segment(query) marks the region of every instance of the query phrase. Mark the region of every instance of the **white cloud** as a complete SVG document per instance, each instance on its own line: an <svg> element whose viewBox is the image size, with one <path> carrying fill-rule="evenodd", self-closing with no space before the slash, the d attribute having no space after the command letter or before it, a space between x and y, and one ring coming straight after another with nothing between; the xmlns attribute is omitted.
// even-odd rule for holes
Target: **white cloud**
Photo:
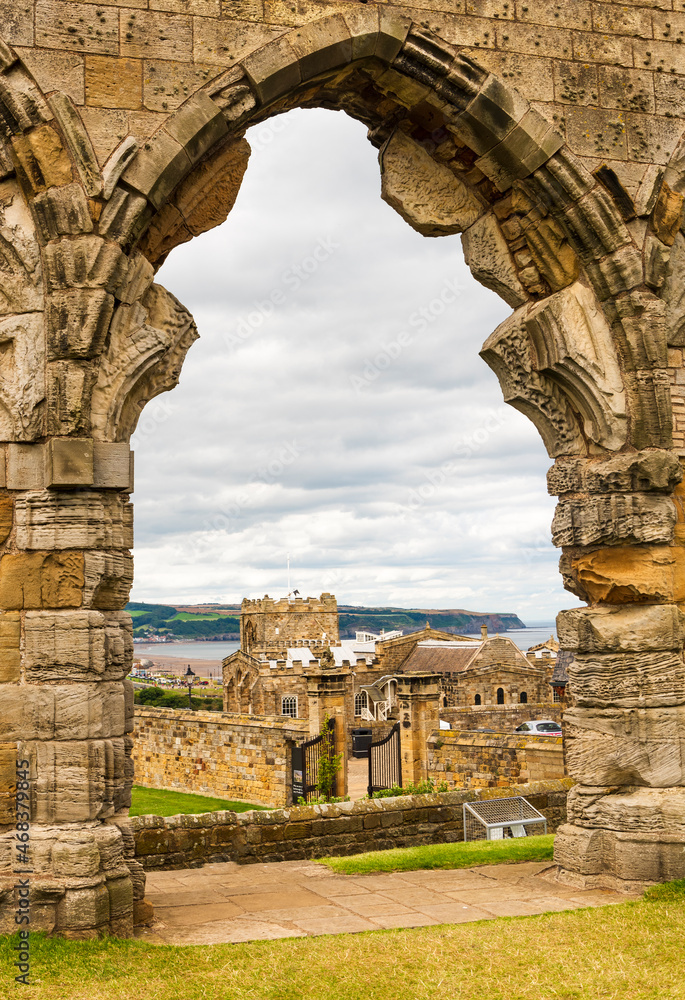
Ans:
<svg viewBox="0 0 685 1000"><path fill-rule="evenodd" d="M136 577L133 599L237 601L244 596L285 592L285 554L291 552L293 581L304 594L333 590L341 603L505 610L539 620L577 602L562 589L549 533L554 502L546 495L544 475L550 463L535 429L522 415L503 405L497 380L477 355L483 341L510 310L497 297L474 282L464 263L459 238L425 239L414 232L379 198L380 180L376 154L359 123L332 111L296 111L257 131L256 148L235 207L225 225L174 251L158 277L194 314L202 338L190 351L177 389L148 405L136 435Z"/></svg>

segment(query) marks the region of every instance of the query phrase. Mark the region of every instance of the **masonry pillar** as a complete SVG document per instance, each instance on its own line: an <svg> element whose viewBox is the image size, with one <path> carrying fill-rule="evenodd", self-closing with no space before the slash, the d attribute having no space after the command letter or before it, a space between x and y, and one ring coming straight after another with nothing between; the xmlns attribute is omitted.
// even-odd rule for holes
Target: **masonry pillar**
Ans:
<svg viewBox="0 0 685 1000"><path fill-rule="evenodd" d="M314 667L304 672L307 685L310 736L317 736L322 730L326 715L335 722L335 752L343 754L340 771L338 773L336 795L342 797L347 794L348 720L353 718L353 694L352 673L349 667L327 669Z"/></svg>
<svg viewBox="0 0 685 1000"><path fill-rule="evenodd" d="M5 446L0 465L7 487L0 494L3 552L0 558L0 694L3 718L2 770L4 788L12 789L18 760L30 818L26 853L17 851L13 792L1 800L3 830L0 839L0 931L13 931L17 878L29 879L31 930L57 931L71 938L89 938L108 932L122 937L132 934L134 899L143 900L145 877L133 857L133 843L127 824L132 778L133 689L127 678L133 650L131 618L124 610L132 580L132 508L128 501L131 456L127 445L97 443L85 438L53 439L45 443Z"/></svg>
<svg viewBox="0 0 685 1000"><path fill-rule="evenodd" d="M440 687L440 676L432 674L398 674L397 679L397 694L399 709L401 744L402 780L404 785L410 782L417 783L428 778L428 740L432 732L439 727Z"/></svg>
<svg viewBox="0 0 685 1000"><path fill-rule="evenodd" d="M572 707L564 713L564 741L568 772L578 783L568 795L568 822L556 833L555 854L562 880L589 886L625 886L685 877L685 665L683 661L683 612L685 608L685 537L680 464L672 452L649 450L596 461L558 461L549 476L551 491L561 496L553 527L554 541L563 547L561 567L566 587L588 602L588 607L562 612L557 619L560 646L574 654L569 670Z"/></svg>

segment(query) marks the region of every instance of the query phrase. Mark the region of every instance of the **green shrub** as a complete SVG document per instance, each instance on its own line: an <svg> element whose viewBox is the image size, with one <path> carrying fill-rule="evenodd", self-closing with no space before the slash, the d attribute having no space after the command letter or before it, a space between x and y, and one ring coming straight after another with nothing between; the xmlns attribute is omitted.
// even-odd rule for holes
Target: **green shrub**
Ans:
<svg viewBox="0 0 685 1000"><path fill-rule="evenodd" d="M449 791L449 787L446 781L443 780L436 785L432 778L427 778L415 783L410 782L402 787L395 785L388 789L382 789L374 792L372 797L377 798L392 797L404 795L417 795L435 793L441 793Z"/></svg>

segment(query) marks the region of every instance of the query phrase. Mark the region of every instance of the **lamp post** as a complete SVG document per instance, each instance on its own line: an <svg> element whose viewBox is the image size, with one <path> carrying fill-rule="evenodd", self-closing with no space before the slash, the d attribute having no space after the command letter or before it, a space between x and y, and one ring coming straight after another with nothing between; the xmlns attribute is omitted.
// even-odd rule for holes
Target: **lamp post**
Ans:
<svg viewBox="0 0 685 1000"><path fill-rule="evenodd" d="M189 707L192 711L192 688L193 678L196 676L189 664L187 670L184 676L188 685L189 697Z"/></svg>

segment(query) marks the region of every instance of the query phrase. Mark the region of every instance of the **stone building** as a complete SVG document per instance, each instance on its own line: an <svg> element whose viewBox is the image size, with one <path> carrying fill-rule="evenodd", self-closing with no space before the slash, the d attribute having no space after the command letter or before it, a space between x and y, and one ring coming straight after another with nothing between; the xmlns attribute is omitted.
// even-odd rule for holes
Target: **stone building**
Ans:
<svg viewBox="0 0 685 1000"><path fill-rule="evenodd" d="M441 675L441 700L443 708L532 703L540 704L552 701L551 676L554 661L550 658L537 661L526 656L510 638L500 636L488 637L486 633L481 639L468 642L426 640L419 642L400 668L403 673L433 673Z"/></svg>
<svg viewBox="0 0 685 1000"><path fill-rule="evenodd" d="M247 624L253 620L254 604L262 605L260 626L273 644L283 634L274 623L286 619L291 646L275 654L253 646L250 654L240 649L223 660L224 710L228 712L307 718L307 674L324 666L326 656L330 667L344 668L351 671L354 714L346 723L387 721L396 717L397 675L408 673L441 674L441 704L446 708L501 704L545 703L552 701L551 676L556 653L544 644L527 658L509 637L488 637L485 625L479 640L426 627L410 634L395 632L386 636L358 632L356 640L345 640L322 649L320 638L312 638L319 626L318 609L325 596L327 610L335 606L335 598L323 594L320 602L301 601L302 612L289 615L286 601L243 602L241 613L241 635L248 632ZM327 624L331 634L338 635L337 619L330 610ZM304 634L296 632L301 621Z"/></svg>
<svg viewBox="0 0 685 1000"><path fill-rule="evenodd" d="M249 649L241 648L223 660L224 711L269 715L289 715L296 718L307 718L307 673L326 664L351 670L355 706L365 718L373 708L374 719L380 714L384 719L395 699L392 676L422 640L468 642L466 638L430 628L428 624L425 629L406 635L398 631L378 635L368 632L358 632L354 640L339 640L336 598L327 593L317 599L242 601L240 626L241 634L249 644ZM376 685L385 674L388 678L382 685L385 695Z"/></svg>
<svg viewBox="0 0 685 1000"><path fill-rule="evenodd" d="M244 599L241 606L240 621L240 648L246 653L257 657L280 658L289 647L304 646L321 649L339 644L338 616L336 599L328 593L322 593L318 599L314 598L289 597L275 601L267 595L262 599L252 600Z"/></svg>
<svg viewBox="0 0 685 1000"><path fill-rule="evenodd" d="M673 0L646 2L532 0L527 4L416 0L410 6L318 0L230 3L202 0L124 6L121 1L28 0L0 4L0 229L3 239L0 398L0 616L3 773L12 773L20 752L29 763L33 840L41 844L41 870L29 878L51 885L50 899L35 906L31 927L77 935L128 934L145 885L127 829L132 779L131 619L124 611L132 582L131 437L146 402L176 385L187 350L198 336L191 314L153 278L173 248L224 222L235 202L249 158L248 128L297 107L342 109L364 123L379 154L382 196L417 231L430 237L462 233L465 259L475 278L502 297L513 311L486 340L481 355L498 377L506 400L534 421L552 461L547 488L559 501L552 528L564 585L585 604L558 616L560 647L574 655L568 669L575 704L565 712L566 759L575 785L569 797L569 820L556 835L555 858L566 877L587 884L685 877L685 669L681 609L685 602L685 236L682 230L685 199L685 48ZM16 903L10 858L15 842L13 797L1 794L2 891ZM625 838L644 823L638 847Z"/></svg>

